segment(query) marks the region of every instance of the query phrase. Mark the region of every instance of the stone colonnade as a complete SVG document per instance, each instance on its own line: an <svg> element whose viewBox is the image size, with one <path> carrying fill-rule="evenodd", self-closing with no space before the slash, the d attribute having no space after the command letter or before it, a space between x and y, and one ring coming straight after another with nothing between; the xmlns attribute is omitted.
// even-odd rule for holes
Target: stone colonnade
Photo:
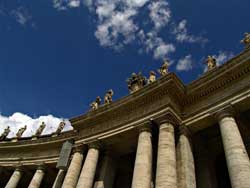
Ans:
<svg viewBox="0 0 250 188"><path fill-rule="evenodd" d="M137 148L132 181L132 188L196 188L196 181L194 161L192 146L190 140L190 134L185 126L181 126L176 123L167 120L158 123L159 127L158 143L156 169L155 182L153 186L153 150L151 125L142 126L139 131ZM233 116L229 113L222 112L217 115L224 149L232 188L250 188L250 164L249 159L236 122ZM82 146L77 148L73 152L71 163L67 171L59 170L57 177L52 188L82 188L106 188L105 184L111 185L114 178L108 178L103 172L101 179L95 182L95 176L100 153L100 146L97 144L90 144L85 158ZM34 175L30 183L28 188L39 188L45 173L45 167L39 166ZM5 188L16 188L22 176L22 168L17 167L8 182ZM112 166L111 161L107 159L105 163L105 167L100 169L104 172L107 172L107 166ZM176 138L176 131L178 131L178 137ZM109 179L107 183L103 182Z"/></svg>

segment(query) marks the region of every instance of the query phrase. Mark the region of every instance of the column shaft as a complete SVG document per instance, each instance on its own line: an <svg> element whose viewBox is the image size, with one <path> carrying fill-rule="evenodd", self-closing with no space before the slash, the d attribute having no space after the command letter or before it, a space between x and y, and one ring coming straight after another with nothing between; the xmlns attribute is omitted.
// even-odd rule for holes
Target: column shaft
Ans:
<svg viewBox="0 0 250 188"><path fill-rule="evenodd" d="M175 145L174 126L170 123L165 123L160 125L159 131L158 152L157 160L156 179L156 188L177 188L177 183L176 162L176 156Z"/></svg>
<svg viewBox="0 0 250 188"><path fill-rule="evenodd" d="M7 188L16 188L22 176L22 171L20 169L16 169L13 173L6 186L4 187Z"/></svg>
<svg viewBox="0 0 250 188"><path fill-rule="evenodd" d="M61 169L59 169L57 176L55 180L52 188L61 188L62 186L63 181L65 176L65 170Z"/></svg>
<svg viewBox="0 0 250 188"><path fill-rule="evenodd" d="M100 172L99 176L95 182L94 187L95 188L112 188L114 183L115 178L116 166L116 160L109 154L105 154L105 155L102 161L101 166Z"/></svg>
<svg viewBox="0 0 250 188"><path fill-rule="evenodd" d="M28 187L29 188L39 188L42 182L43 178L45 174L44 170L42 168L38 168L35 173Z"/></svg>
<svg viewBox="0 0 250 188"><path fill-rule="evenodd" d="M190 142L190 141L188 138L188 134L181 131L181 134L180 134L177 146L177 152L176 150L177 156L177 170L178 188L196 188L195 170L194 163L194 159L192 149Z"/></svg>
<svg viewBox="0 0 250 188"><path fill-rule="evenodd" d="M82 165L83 158L83 154L80 152L75 152L72 159L69 167L63 182L62 188L75 188L78 180Z"/></svg>
<svg viewBox="0 0 250 188"><path fill-rule="evenodd" d="M77 184L77 188L92 188L94 180L96 169L98 161L99 155L99 150L96 148L90 148L88 151L85 162L84 163L79 179Z"/></svg>
<svg viewBox="0 0 250 188"><path fill-rule="evenodd" d="M220 128L226 159L232 188L249 188L250 186L250 165L249 158L247 153L236 122L234 118L229 116L223 116L219 121Z"/></svg>
<svg viewBox="0 0 250 188"><path fill-rule="evenodd" d="M135 162L133 175L132 188L149 188L151 187L152 173L152 135L150 131L148 130L142 130L139 135L138 142L136 157Z"/></svg>

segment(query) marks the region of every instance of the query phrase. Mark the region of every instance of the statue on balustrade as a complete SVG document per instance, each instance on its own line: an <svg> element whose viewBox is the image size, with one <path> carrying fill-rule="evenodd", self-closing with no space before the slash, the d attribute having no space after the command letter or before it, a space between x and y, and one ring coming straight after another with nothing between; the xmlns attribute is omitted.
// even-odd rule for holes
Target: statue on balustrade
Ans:
<svg viewBox="0 0 250 188"><path fill-rule="evenodd" d="M91 109L93 110L97 110L101 104L101 97L99 96L95 98L97 99L96 100L90 104Z"/></svg>
<svg viewBox="0 0 250 188"><path fill-rule="evenodd" d="M8 127L4 129L4 131L0 137L0 141L2 141L6 139L10 132L10 128L8 125Z"/></svg>
<svg viewBox="0 0 250 188"><path fill-rule="evenodd" d="M169 71L168 72L169 64L170 66L169 60L165 59L163 64L158 71L159 72L161 76L167 75Z"/></svg>
<svg viewBox="0 0 250 188"><path fill-rule="evenodd" d="M217 66L216 63L216 59L214 57L210 56L208 56L206 62L208 70L208 71L213 69Z"/></svg>
<svg viewBox="0 0 250 188"><path fill-rule="evenodd" d="M145 86L147 82L145 81L147 80L146 77L143 76L141 72L137 73L139 74L133 73L132 73L130 78L127 79L128 88L130 92L131 93L132 93L144 87Z"/></svg>
<svg viewBox="0 0 250 188"><path fill-rule="evenodd" d="M242 42L245 46L245 49L248 50L250 49L250 33L245 33L245 36L243 40L241 40L241 44Z"/></svg>
<svg viewBox="0 0 250 188"><path fill-rule="evenodd" d="M46 125L43 121L42 123L38 129L37 130L34 136L37 137L41 136L42 133L46 126Z"/></svg>
<svg viewBox="0 0 250 188"><path fill-rule="evenodd" d="M154 71L150 71L149 77L148 80L148 84L152 83L156 81L156 73Z"/></svg>
<svg viewBox="0 0 250 188"><path fill-rule="evenodd" d="M62 122L60 122L58 127L55 133L56 135L57 133L57 135L61 133L64 128L66 124L63 120Z"/></svg>
<svg viewBox="0 0 250 188"><path fill-rule="evenodd" d="M27 125L23 126L25 127L20 128L16 134L16 136L19 140L21 138L23 134L26 130L27 129Z"/></svg>
<svg viewBox="0 0 250 188"><path fill-rule="evenodd" d="M104 104L110 104L112 101L112 97L114 94L113 90L111 89L108 91L107 91L104 97Z"/></svg>

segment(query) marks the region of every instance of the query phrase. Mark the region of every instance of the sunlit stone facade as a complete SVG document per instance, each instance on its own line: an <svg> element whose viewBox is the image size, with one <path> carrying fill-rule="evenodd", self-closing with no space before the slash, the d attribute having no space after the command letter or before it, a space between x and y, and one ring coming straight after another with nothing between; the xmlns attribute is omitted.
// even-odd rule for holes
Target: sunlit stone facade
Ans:
<svg viewBox="0 0 250 188"><path fill-rule="evenodd" d="M90 111L86 114L70 119L74 130L56 135L40 136L36 139L24 138L17 140L6 140L0 142L0 188L50 188L145 188L250 188L250 164L249 160L250 144L250 50L247 49L220 67L216 67L204 73L201 77L186 85L173 73L167 73L151 83L119 100Z"/></svg>

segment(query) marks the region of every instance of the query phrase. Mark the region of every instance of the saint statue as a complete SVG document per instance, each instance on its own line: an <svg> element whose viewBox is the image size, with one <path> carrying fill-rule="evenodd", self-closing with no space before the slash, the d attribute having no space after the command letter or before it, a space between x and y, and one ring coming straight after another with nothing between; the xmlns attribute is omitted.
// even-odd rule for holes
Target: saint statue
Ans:
<svg viewBox="0 0 250 188"><path fill-rule="evenodd" d="M139 74L133 73L132 73L130 78L127 79L128 88L130 92L131 93L132 93L144 87L145 86L147 82L145 81L147 80L146 77L143 76L141 72L137 73Z"/></svg>
<svg viewBox="0 0 250 188"><path fill-rule="evenodd" d="M168 70L169 66L170 65L169 60L165 59L163 64L158 71L159 72L161 76L167 75L168 74Z"/></svg>
<svg viewBox="0 0 250 188"><path fill-rule="evenodd" d="M23 134L27 128L27 125L23 126L25 127L20 128L16 134L16 136L18 139L22 137Z"/></svg>
<svg viewBox="0 0 250 188"><path fill-rule="evenodd" d="M101 97L99 96L95 98L97 99L96 100L90 104L91 109L93 110L97 110L99 107L101 103Z"/></svg>
<svg viewBox="0 0 250 188"><path fill-rule="evenodd" d="M244 34L245 36L243 40L241 40L241 44L242 42L245 46L246 51L247 50L250 49L250 33L246 33Z"/></svg>
<svg viewBox="0 0 250 188"><path fill-rule="evenodd" d="M43 121L42 123L38 129L37 130L35 134L36 137L41 136L42 133L46 126L46 125Z"/></svg>
<svg viewBox="0 0 250 188"><path fill-rule="evenodd" d="M110 104L112 101L112 97L114 94L113 90L111 89L108 91L107 91L104 97L104 104Z"/></svg>
<svg viewBox="0 0 250 188"><path fill-rule="evenodd" d="M208 71L211 70L216 67L216 59L214 57L210 56L208 56L206 62L208 69Z"/></svg>
<svg viewBox="0 0 250 188"><path fill-rule="evenodd" d="M64 128L66 124L63 120L62 123L61 121L55 133L56 134L60 134Z"/></svg>
<svg viewBox="0 0 250 188"><path fill-rule="evenodd" d="M149 77L148 80L148 84L152 83L156 81L156 73L154 71L150 71Z"/></svg>
<svg viewBox="0 0 250 188"><path fill-rule="evenodd" d="M10 132L10 128L8 125L8 127L4 129L4 131L0 137L0 141L5 140L9 134Z"/></svg>

